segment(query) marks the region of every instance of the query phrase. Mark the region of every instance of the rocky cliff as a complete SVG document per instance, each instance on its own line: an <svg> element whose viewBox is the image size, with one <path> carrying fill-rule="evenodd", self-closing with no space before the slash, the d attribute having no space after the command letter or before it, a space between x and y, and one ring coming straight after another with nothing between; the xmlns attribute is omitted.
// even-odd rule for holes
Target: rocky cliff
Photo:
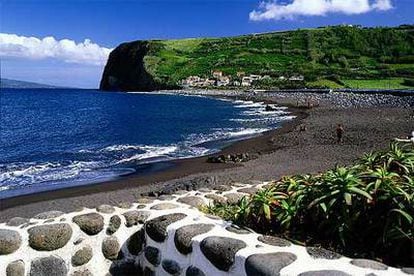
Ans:
<svg viewBox="0 0 414 276"><path fill-rule="evenodd" d="M149 50L149 41L135 41L128 43L123 43L113 50L110 55L104 70L100 85L100 90L111 91L149 91L166 88L161 83L156 82L151 74L147 72L144 62L144 58Z"/></svg>

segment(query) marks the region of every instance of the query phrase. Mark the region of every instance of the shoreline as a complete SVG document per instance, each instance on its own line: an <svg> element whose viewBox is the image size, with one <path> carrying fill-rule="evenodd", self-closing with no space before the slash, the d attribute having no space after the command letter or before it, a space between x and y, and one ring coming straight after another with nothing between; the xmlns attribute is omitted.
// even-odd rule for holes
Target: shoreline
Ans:
<svg viewBox="0 0 414 276"><path fill-rule="evenodd" d="M270 180L285 175L299 173L313 173L330 168L336 164L348 164L362 153L387 146L390 139L403 135L414 127L410 122L410 113L408 109L400 107L371 107L345 108L336 106L328 101L322 101L319 107L308 109L294 107L298 100L296 95L289 98L273 96L264 98L257 95L246 95L242 97L240 95L224 96L226 98L249 100L272 103L288 107L288 111L297 118L283 123L280 128L266 132L259 136L249 139L236 142L221 150L219 154L230 154L247 152L256 154L259 158L242 163L206 163L207 159L210 155L200 157L162 162L158 164L171 166L161 171L150 174L126 176L118 180L15 197L7 199L1 201L0 222L16 216L29 217L46 210L59 210L67 212L83 207L95 207L100 204L109 204L116 205L125 201L133 202L142 195L158 196L164 194L169 194L180 189L190 190L219 185L230 185L228 183ZM332 129L338 121L346 121L347 136L348 140L345 145L337 145L332 142ZM368 136L365 140L361 138L367 130L367 125L369 130L378 136ZM379 116L391 118L383 124L377 121ZM305 132L298 131L298 125L304 124L308 127ZM384 131L387 126L396 126L390 131ZM215 97L223 98L223 95L215 95Z"/></svg>

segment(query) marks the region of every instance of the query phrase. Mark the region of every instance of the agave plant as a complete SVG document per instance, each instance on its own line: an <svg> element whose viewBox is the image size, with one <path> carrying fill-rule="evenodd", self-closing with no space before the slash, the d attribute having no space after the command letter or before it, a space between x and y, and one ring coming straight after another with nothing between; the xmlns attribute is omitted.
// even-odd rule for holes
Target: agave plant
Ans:
<svg viewBox="0 0 414 276"><path fill-rule="evenodd" d="M397 187L396 186L395 179L399 178L399 174L398 174L394 172L388 171L386 166L384 166L374 170L370 175L370 176L375 180L367 185L367 189L371 194L375 194L377 193L379 189L388 190L388 191L392 190Z"/></svg>
<svg viewBox="0 0 414 276"><path fill-rule="evenodd" d="M252 198L252 209L259 223L264 217L266 221L270 222L272 218L272 209L280 204L279 200L287 198L287 196L285 193L276 191L276 187L270 187L265 189L259 190Z"/></svg>
<svg viewBox="0 0 414 276"><path fill-rule="evenodd" d="M369 169L373 169L377 166L381 164L383 156L382 155L380 152L371 152L363 155L359 160L359 165Z"/></svg>
<svg viewBox="0 0 414 276"><path fill-rule="evenodd" d="M398 173L412 174L414 170L414 152L406 150L404 149L408 146L402 146L395 142L390 143L390 148L386 155L386 163L389 169Z"/></svg>
<svg viewBox="0 0 414 276"><path fill-rule="evenodd" d="M362 189L362 182L358 176L353 171L348 169L344 167L336 167L334 170L328 171L323 180L322 191L323 195L322 195L315 199L309 204L308 208L312 208L313 206L318 205L327 213L334 205L343 203L344 202L349 206L351 206L353 197L361 196L369 200L373 200L372 199L371 195Z"/></svg>

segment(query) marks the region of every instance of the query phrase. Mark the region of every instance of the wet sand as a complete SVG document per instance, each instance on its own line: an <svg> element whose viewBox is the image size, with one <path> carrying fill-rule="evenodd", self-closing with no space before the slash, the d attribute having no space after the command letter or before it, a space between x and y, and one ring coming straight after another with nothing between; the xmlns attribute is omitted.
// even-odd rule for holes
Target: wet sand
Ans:
<svg viewBox="0 0 414 276"><path fill-rule="evenodd" d="M297 118L284 124L281 128L251 139L237 142L224 149L220 154L248 153L257 156L256 159L243 163L212 164L206 162L208 156L161 163L154 165L163 168L157 172L140 175L127 176L115 181L65 189L6 199L0 202L0 222L16 216L27 217L49 210L73 211L83 207L95 207L101 204L111 204L116 205L122 202L132 202L141 195L158 195L172 192L179 189L191 189L219 185L224 185L234 182L267 181L280 178L284 175L303 173L314 173L331 168L337 164L345 165L351 163L365 152L386 148L392 138L407 136L414 128L413 108L392 107L341 107L329 102L320 102L320 106L309 109L296 107L297 96L290 97L267 97L266 100L290 107L289 109ZM342 123L346 129L343 143L337 145L335 135L336 123ZM305 126L306 130L301 132L301 126Z"/></svg>

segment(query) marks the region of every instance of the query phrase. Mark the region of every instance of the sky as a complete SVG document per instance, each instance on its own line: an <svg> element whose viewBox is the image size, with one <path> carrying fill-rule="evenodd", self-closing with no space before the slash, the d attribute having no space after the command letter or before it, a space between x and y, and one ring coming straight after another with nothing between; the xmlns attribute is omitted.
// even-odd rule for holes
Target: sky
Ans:
<svg viewBox="0 0 414 276"><path fill-rule="evenodd" d="M105 64L110 51L122 42L143 39L164 39L198 37L219 37L253 33L316 27L329 25L348 24L359 24L365 26L395 26L414 23L414 0L271 0L267 1L255 0L70 0L0 0L0 42L1 76L7 78L37 82L69 87L97 88Z"/></svg>

